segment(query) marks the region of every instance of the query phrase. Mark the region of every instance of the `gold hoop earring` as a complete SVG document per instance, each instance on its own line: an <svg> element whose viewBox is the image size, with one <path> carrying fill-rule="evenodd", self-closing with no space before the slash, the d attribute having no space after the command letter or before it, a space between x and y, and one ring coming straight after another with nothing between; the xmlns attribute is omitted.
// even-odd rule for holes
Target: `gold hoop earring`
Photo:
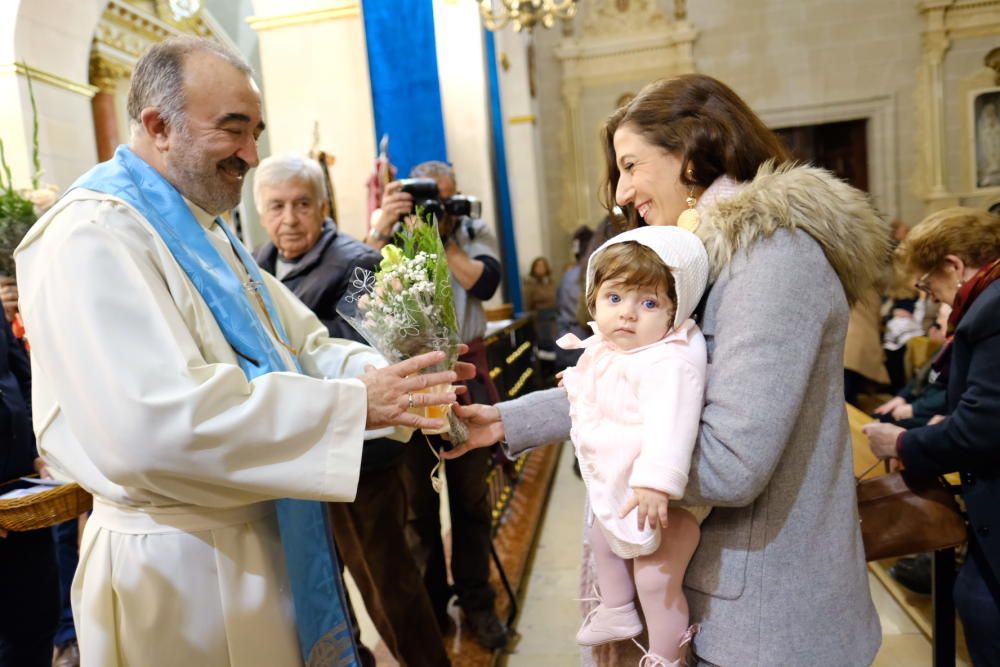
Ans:
<svg viewBox="0 0 1000 667"><path fill-rule="evenodd" d="M681 213L677 220L677 226L689 232L694 232L698 227L700 223L700 215L698 211L695 207L697 201L694 195L694 186L689 186L688 194L686 201L688 208Z"/></svg>

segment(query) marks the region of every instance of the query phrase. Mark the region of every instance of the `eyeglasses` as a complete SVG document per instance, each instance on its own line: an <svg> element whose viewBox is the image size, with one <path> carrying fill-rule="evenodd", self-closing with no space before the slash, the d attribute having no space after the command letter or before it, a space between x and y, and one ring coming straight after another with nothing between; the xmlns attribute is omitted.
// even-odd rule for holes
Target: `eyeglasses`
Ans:
<svg viewBox="0 0 1000 667"><path fill-rule="evenodd" d="M922 275L918 278L915 284L915 288L927 294L930 294L930 287L927 281L932 271L928 271Z"/></svg>

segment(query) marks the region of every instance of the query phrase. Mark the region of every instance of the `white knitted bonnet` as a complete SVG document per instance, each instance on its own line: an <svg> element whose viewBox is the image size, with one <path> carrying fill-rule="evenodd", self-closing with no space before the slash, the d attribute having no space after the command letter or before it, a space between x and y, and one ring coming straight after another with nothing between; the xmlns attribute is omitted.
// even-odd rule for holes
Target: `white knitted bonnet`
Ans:
<svg viewBox="0 0 1000 667"><path fill-rule="evenodd" d="M703 244L695 234L675 226L643 226L618 234L607 241L594 251L588 261L586 284L586 289L589 294L594 275L594 260L603 251L611 245L628 241L634 241L653 250L670 270L674 278L676 295L676 310L674 318L674 328L678 327L691 316L698 304L705 290L709 273L707 252Z"/></svg>

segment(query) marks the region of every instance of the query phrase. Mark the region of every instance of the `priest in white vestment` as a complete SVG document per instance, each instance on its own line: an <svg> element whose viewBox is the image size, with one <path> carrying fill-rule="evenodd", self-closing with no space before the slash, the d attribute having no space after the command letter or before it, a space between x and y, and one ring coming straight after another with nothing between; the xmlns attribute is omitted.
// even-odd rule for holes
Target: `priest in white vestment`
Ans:
<svg viewBox="0 0 1000 667"><path fill-rule="evenodd" d="M80 181L32 230L16 254L22 313L32 346L34 416L39 451L54 471L79 483L95 495L95 508L84 535L72 599L84 667L152 665L268 667L350 664L350 659L319 645L308 655L301 642L275 510L275 498L349 502L355 494L365 429L427 426L429 422L405 411L409 406L454 400L454 394L415 394L416 389L472 376L469 367L421 376L417 372L441 359L435 352L390 367L367 346L328 337L326 327L278 281L246 264L246 252L215 217L237 205L245 171L257 164L256 140L263 129L260 98L246 62L220 45L183 38L158 45L138 62L129 96L131 143ZM247 328L262 331L266 349L233 349ZM135 188L112 190L109 172L135 183ZM228 320L230 312L253 318L251 328ZM119 171L99 170L118 161Z"/></svg>

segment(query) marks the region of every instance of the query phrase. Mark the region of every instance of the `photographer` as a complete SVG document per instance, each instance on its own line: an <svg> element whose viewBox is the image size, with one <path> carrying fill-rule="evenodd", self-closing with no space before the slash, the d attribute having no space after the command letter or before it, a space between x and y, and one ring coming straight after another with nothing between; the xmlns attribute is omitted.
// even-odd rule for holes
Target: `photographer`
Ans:
<svg viewBox="0 0 1000 667"><path fill-rule="evenodd" d="M487 323L483 302L493 296L502 277L496 238L490 226L478 217L472 217L457 194L454 170L444 162L432 161L419 164L411 171L412 178L431 179L437 183L436 199L430 184L401 181L390 182L386 187L381 208L373 213L371 227L365 242L378 250L391 240L397 221L419 206L440 211L439 226L450 271L460 337L469 347L469 352L460 359L475 364L478 375L467 382L468 392L458 398L464 403L494 403L499 399L490 377L482 338ZM491 456L485 449L448 463L447 474L452 530L451 568L459 603L480 644L490 649L502 648L507 643L507 629L494 612L495 593L488 580L491 532L491 511L487 497L486 476ZM407 450L408 493L411 507L410 526L418 561L425 566L424 581L442 628L446 629L446 606L450 597L439 515L439 497L431 487L429 476L437 460L433 452L418 441ZM439 436L428 436L432 446L440 449L445 444Z"/></svg>

